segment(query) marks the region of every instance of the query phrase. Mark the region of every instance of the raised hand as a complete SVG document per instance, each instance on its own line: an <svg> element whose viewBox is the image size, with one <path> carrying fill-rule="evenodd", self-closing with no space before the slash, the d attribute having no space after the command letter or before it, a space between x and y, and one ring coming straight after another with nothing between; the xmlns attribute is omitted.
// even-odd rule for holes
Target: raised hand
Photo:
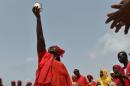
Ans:
<svg viewBox="0 0 130 86"><path fill-rule="evenodd" d="M33 6L32 10L34 14L37 18L40 17L40 8L37 6Z"/></svg>
<svg viewBox="0 0 130 86"><path fill-rule="evenodd" d="M118 4L113 4L111 7L115 9L119 9L117 11L113 12L107 14L108 18L106 21L106 23L108 23L112 21L113 21L111 25L111 29L113 29L115 26L115 29L116 27L115 32L117 32L123 27L121 26L125 26L125 28L124 33L127 34L130 26L130 10L129 12L130 4L130 0L123 0Z"/></svg>

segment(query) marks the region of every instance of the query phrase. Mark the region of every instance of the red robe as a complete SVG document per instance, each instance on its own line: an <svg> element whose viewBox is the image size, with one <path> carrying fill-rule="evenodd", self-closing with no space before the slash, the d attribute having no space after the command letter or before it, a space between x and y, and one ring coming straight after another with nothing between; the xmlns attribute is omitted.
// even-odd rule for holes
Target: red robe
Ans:
<svg viewBox="0 0 130 86"><path fill-rule="evenodd" d="M125 79L118 77L112 77L112 81L116 84L116 86L124 85L125 83L124 79L125 81ZM113 67L117 69L120 74L125 75L125 73L124 68L123 68L119 65L114 65Z"/></svg>
<svg viewBox="0 0 130 86"><path fill-rule="evenodd" d="M35 86L72 86L72 83L66 68L63 63L58 61L53 58L53 55L47 52L44 53L40 54L39 53L39 57L42 55L44 55L42 59L41 60L39 59L38 69L37 69L35 82L34 85Z"/></svg>
<svg viewBox="0 0 130 86"><path fill-rule="evenodd" d="M90 82L88 86L97 86L97 83L95 81L91 81L93 82Z"/></svg>
<svg viewBox="0 0 130 86"><path fill-rule="evenodd" d="M83 86L88 86L88 83L85 77L84 76L80 76L76 81L77 83L82 85Z"/></svg>
<svg viewBox="0 0 130 86"><path fill-rule="evenodd" d="M118 78L114 78L113 81L116 85L117 86L118 86L124 82L123 77L122 79Z"/></svg>
<svg viewBox="0 0 130 86"><path fill-rule="evenodd" d="M125 80L125 86L130 86L130 61L129 61L126 68L126 77L127 75L129 80Z"/></svg>

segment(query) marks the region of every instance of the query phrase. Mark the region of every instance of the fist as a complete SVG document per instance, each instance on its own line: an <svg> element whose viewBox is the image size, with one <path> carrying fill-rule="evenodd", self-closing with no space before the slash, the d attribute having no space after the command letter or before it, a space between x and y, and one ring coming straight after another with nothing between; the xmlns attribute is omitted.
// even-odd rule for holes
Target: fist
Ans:
<svg viewBox="0 0 130 86"><path fill-rule="evenodd" d="M39 17L40 15L41 7L39 3L35 3L32 9L33 12L36 17Z"/></svg>

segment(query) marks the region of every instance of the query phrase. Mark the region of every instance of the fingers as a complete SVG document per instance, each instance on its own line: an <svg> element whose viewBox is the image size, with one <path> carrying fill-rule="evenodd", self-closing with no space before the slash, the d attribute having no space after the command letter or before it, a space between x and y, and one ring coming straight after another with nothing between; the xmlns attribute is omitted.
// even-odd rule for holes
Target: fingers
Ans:
<svg viewBox="0 0 130 86"><path fill-rule="evenodd" d="M116 30L115 31L116 33L120 30L123 25L120 23L119 22L116 26Z"/></svg>
<svg viewBox="0 0 130 86"><path fill-rule="evenodd" d="M125 0L122 0L120 3L120 4L124 4L125 2Z"/></svg>
<svg viewBox="0 0 130 86"><path fill-rule="evenodd" d="M38 6L35 6L32 8L33 12L38 13L39 11L39 10Z"/></svg>
<svg viewBox="0 0 130 86"><path fill-rule="evenodd" d="M106 24L112 21L113 19L114 21L114 17L109 17L105 22Z"/></svg>
<svg viewBox="0 0 130 86"><path fill-rule="evenodd" d="M37 10L37 8L35 7L33 7L32 10L35 14Z"/></svg>
<svg viewBox="0 0 130 86"><path fill-rule="evenodd" d="M115 26L116 28L116 26L118 22L114 20L110 27L112 30Z"/></svg>
<svg viewBox="0 0 130 86"><path fill-rule="evenodd" d="M130 27L130 26L125 26L124 34L127 34Z"/></svg>
<svg viewBox="0 0 130 86"><path fill-rule="evenodd" d="M115 4L110 6L112 7L110 8L119 9L122 7L122 4Z"/></svg>
<svg viewBox="0 0 130 86"><path fill-rule="evenodd" d="M128 18L125 16L129 14L128 13L124 11L121 10L125 10L121 7L127 2L129 1L127 0L122 0L119 4L115 4L111 5L111 8L118 9L116 12L108 13L107 15L108 17L105 22L106 24L112 21L113 21L110 27L112 30L115 26L116 29L115 30L116 34L122 27L125 23L125 27L124 34L127 34L129 30L130 26L130 24L127 24L127 20L129 20L130 18ZM123 23L121 22L124 22L124 24Z"/></svg>
<svg viewBox="0 0 130 86"><path fill-rule="evenodd" d="M108 13L107 16L109 17L114 16L114 13Z"/></svg>
<svg viewBox="0 0 130 86"><path fill-rule="evenodd" d="M128 2L130 0L123 0L119 3L122 4L124 4Z"/></svg>
<svg viewBox="0 0 130 86"><path fill-rule="evenodd" d="M106 24L112 21L112 20L116 21L114 20L120 20L119 15L119 11L115 11L117 12L109 13L106 15L109 17L105 22Z"/></svg>
<svg viewBox="0 0 130 86"><path fill-rule="evenodd" d="M33 13L35 9L35 8L34 6L32 9Z"/></svg>

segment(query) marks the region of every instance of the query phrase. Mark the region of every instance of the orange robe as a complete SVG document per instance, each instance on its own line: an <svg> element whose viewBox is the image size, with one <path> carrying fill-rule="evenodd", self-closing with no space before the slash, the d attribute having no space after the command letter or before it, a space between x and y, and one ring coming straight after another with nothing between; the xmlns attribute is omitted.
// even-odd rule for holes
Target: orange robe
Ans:
<svg viewBox="0 0 130 86"><path fill-rule="evenodd" d="M53 55L47 52L46 51L42 59L40 60L42 61L39 61L38 69L36 73L36 79L34 85L35 86L72 86L72 83L67 70L63 63L58 61L53 58ZM39 56L41 56L40 54Z"/></svg>

